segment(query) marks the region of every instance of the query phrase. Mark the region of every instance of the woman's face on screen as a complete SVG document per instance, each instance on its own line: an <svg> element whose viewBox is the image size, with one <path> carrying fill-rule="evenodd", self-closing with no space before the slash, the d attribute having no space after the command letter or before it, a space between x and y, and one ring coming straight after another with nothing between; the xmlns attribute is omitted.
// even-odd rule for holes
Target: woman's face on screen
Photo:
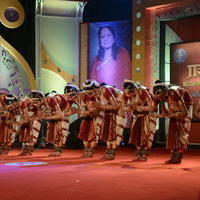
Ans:
<svg viewBox="0 0 200 200"><path fill-rule="evenodd" d="M111 48L114 42L114 38L112 33L109 29L105 27L106 28L104 28L101 30L100 39L101 46L104 48Z"/></svg>

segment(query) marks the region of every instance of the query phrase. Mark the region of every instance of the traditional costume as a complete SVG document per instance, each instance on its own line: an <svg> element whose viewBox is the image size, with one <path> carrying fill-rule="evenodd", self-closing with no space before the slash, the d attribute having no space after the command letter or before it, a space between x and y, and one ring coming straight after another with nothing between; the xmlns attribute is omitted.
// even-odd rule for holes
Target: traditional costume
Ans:
<svg viewBox="0 0 200 200"><path fill-rule="evenodd" d="M100 136L100 140L106 142L107 146L107 147L105 151L105 159L114 159L116 150L118 145L119 145L122 140L123 134L124 116L119 113L120 104L118 101L121 92L119 90L107 85L100 87L100 89L101 108L103 111L103 123L101 127Z"/></svg>
<svg viewBox="0 0 200 200"><path fill-rule="evenodd" d="M133 113L133 119L130 134L129 143L134 145L136 148L136 152L137 160L141 161L145 161L147 160L147 156L152 145L153 140L155 132L156 122L156 118L151 116L149 112L153 112L153 101L151 96L147 88L140 86L129 80L125 80L124 85L125 94L128 93L132 94L130 95L125 95L126 97L126 101L127 105Z"/></svg>
<svg viewBox="0 0 200 200"><path fill-rule="evenodd" d="M17 101L17 97L13 96L15 95L7 94L1 94L0 99L0 107L1 113L0 126L0 155L7 155L13 144L18 131L18 126L16 123L17 113L18 109L16 101Z"/></svg>
<svg viewBox="0 0 200 200"><path fill-rule="evenodd" d="M79 138L83 140L84 146L84 152L83 157L87 158L89 157L93 157L94 149L95 148L97 143L98 143L98 136L97 134L99 129L98 128L98 123L97 116L99 115L98 100L97 96L95 92L96 85L95 81L91 80L88 80L83 83L84 91L80 94L81 96L81 104L80 106L82 110L81 113L82 120L79 133Z"/></svg>
<svg viewBox="0 0 200 200"><path fill-rule="evenodd" d="M193 108L192 103L192 99L189 93L183 88L179 86L172 86L168 85L168 86L163 83L159 82L157 82L154 86L153 91L154 89L154 97L158 103L162 101L166 102L168 107L164 105L162 107L162 115L161 113L159 117L165 117L170 119L169 123L167 143L167 147L171 152L171 158L164 163L168 164L177 164L181 163L181 162L183 155L184 150L187 149L188 140L191 124L192 112Z"/></svg>
<svg viewBox="0 0 200 200"><path fill-rule="evenodd" d="M54 153L50 154L50 156L60 156L61 154L62 148L65 144L69 133L69 115L74 114L72 113L77 112L76 109L73 109L72 106L76 102L74 96L77 91L78 91L78 87L74 85L67 83L67 84L64 89L65 94L61 95L61 94L52 93L45 99L46 105L49 110L49 113L47 117L46 115L46 120L48 121L47 130L46 142L54 145Z"/></svg>
<svg viewBox="0 0 200 200"><path fill-rule="evenodd" d="M167 143L167 149L171 150L171 159L167 161L165 162L169 164L172 163L181 163L181 160L183 156L184 150L186 150L189 142L188 139L191 127L192 111L192 101L191 97L188 92L179 86L173 86L169 88L169 90L168 97L166 101L168 104L168 109L165 109L165 113L170 117L169 128Z"/></svg>
<svg viewBox="0 0 200 200"><path fill-rule="evenodd" d="M26 97L20 101L20 109L22 114L21 117L22 122L20 130L20 137L19 139L22 143L22 152L18 155L21 156L30 156L34 150L34 147L37 142L41 127L41 120L39 119L40 107L42 103L42 100L44 96L42 92L36 90L32 90L30 94L30 97Z"/></svg>

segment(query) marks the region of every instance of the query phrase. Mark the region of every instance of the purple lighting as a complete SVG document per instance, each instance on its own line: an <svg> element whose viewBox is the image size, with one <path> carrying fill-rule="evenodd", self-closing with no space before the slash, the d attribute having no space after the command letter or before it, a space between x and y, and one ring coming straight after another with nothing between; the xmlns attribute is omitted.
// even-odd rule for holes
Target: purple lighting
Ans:
<svg viewBox="0 0 200 200"><path fill-rule="evenodd" d="M117 22L106 22L90 23L89 28L89 61L88 78L97 80L99 82L103 82L121 89L123 88L123 83L124 79L131 79L131 61L130 57L131 49L131 29L130 22L126 21L119 21Z"/></svg>
<svg viewBox="0 0 200 200"><path fill-rule="evenodd" d="M3 165L12 166L30 166L41 165L45 165L49 163L45 162L17 162L15 163L6 163Z"/></svg>
<svg viewBox="0 0 200 200"><path fill-rule="evenodd" d="M19 18L19 13L17 9L13 8L6 8L5 12L4 10L4 15L6 19L10 22L16 22Z"/></svg>

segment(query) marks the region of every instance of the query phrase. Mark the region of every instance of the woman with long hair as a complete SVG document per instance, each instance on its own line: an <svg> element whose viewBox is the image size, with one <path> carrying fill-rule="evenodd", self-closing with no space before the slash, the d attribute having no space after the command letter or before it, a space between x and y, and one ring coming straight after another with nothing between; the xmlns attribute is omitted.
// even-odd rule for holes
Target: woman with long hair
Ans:
<svg viewBox="0 0 200 200"><path fill-rule="evenodd" d="M108 26L104 26L100 27L98 32L99 46L98 52L93 61L92 68L90 76L91 79L94 79L100 82L105 82L110 85L114 86L121 89L122 88L124 79L129 79L131 75L131 62L130 57L128 52L125 48L121 47L118 46L116 42L116 38L114 30L112 27L107 25Z"/></svg>

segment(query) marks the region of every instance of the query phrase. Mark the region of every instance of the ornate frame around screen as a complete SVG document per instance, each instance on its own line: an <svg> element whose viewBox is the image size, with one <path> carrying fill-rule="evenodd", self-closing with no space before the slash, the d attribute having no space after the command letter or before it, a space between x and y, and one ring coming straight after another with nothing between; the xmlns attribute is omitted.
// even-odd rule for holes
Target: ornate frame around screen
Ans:
<svg viewBox="0 0 200 200"><path fill-rule="evenodd" d="M159 64L160 32L160 21L167 21L179 18L183 18L192 16L200 14L200 2L193 0L158 0L137 0L133 2L133 29L132 52L133 72L132 76L135 81L143 84L146 86L151 87L154 80L159 79Z"/></svg>

